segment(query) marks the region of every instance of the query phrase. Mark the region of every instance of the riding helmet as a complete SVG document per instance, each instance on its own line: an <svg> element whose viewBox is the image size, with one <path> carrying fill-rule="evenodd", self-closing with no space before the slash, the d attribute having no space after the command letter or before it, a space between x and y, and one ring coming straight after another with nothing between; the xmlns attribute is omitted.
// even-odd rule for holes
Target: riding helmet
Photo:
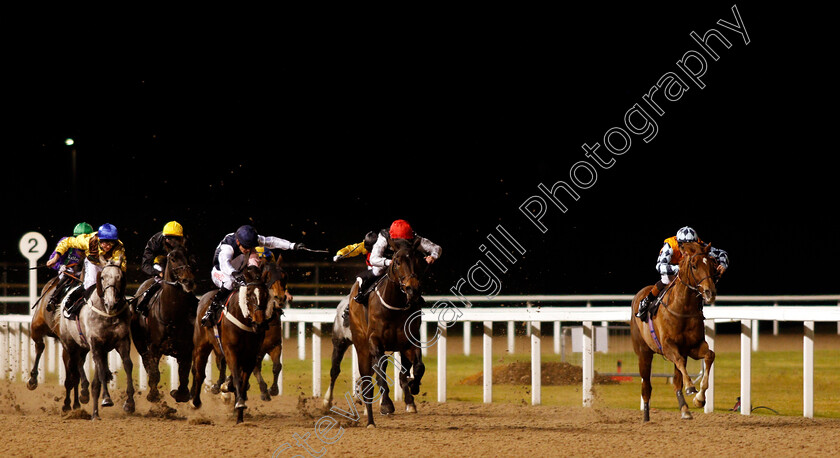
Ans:
<svg viewBox="0 0 840 458"><path fill-rule="evenodd" d="M698 242L699 238L696 231L690 227L686 226L678 230L676 237L678 243L692 242Z"/></svg>
<svg viewBox="0 0 840 458"><path fill-rule="evenodd" d="M113 225L108 223L104 223L106 224L101 225L98 230L97 235L100 240L118 240L118 233L117 228Z"/></svg>
<svg viewBox="0 0 840 458"><path fill-rule="evenodd" d="M258 235L256 229L252 226L248 225L244 225L237 229L235 235L237 240L241 246L247 249L253 248L258 245Z"/></svg>
<svg viewBox="0 0 840 458"><path fill-rule="evenodd" d="M400 219L394 221L391 225L389 230L389 234L392 239L414 239L414 232L410 225L407 221Z"/></svg>
<svg viewBox="0 0 840 458"><path fill-rule="evenodd" d="M183 229L182 225L176 221L169 221L164 227L162 233L165 236L173 236L182 237L184 236Z"/></svg>
<svg viewBox="0 0 840 458"><path fill-rule="evenodd" d="M73 232L73 236L78 236L84 234L89 234L93 232L93 228L88 222L82 222L77 224L74 228Z"/></svg>

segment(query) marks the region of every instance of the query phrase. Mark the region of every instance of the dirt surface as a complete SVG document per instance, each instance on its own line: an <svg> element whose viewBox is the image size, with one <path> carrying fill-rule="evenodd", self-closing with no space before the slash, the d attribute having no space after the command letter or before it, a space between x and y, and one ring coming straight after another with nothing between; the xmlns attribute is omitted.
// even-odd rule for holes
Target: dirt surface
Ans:
<svg viewBox="0 0 840 458"><path fill-rule="evenodd" d="M582 368L565 362L550 362L541 364L541 385L576 385L582 383ZM531 385L531 362L515 362L504 365L494 366L492 370L492 384L525 385ZM483 384L483 372L479 372L459 382L460 384L476 386ZM619 383L609 377L600 375L596 370L593 382L597 384L614 384Z"/></svg>
<svg viewBox="0 0 840 458"><path fill-rule="evenodd" d="M733 413L695 414L695 420L680 420L675 412L653 411L650 423L642 424L639 411L621 409L514 405L510 404L420 403L417 414L404 413L402 401L397 403L397 413L386 418L376 413L377 429L366 429L333 412L328 415L338 422L331 431L322 430L322 437L334 442L327 445L316 437L314 427L325 415L317 398L282 396L270 401L251 400L244 424L236 425L231 406L216 396L205 395L205 404L198 412L173 402L153 404L138 396L135 414L123 413L121 392L113 393L116 406L101 409L102 421L89 421L90 404L66 416L60 411L62 388L45 386L29 392L21 383L0 382L0 430L3 434L0 456L225 456L270 456L287 442L293 448L275 456L309 455L297 446L295 436L306 439L314 454L325 451L327 456L608 456L675 455L680 448L684 453L720 456L756 456L770 454L777 456L837 456L840 452L840 420L791 417L743 416ZM348 410L346 403L340 400L337 407Z"/></svg>

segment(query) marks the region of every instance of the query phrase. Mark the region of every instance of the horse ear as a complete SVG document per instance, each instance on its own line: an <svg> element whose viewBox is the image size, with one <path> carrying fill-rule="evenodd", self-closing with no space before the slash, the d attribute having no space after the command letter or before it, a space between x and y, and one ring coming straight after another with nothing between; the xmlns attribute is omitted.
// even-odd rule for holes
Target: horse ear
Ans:
<svg viewBox="0 0 840 458"><path fill-rule="evenodd" d="M97 293L100 297L104 297L104 293L101 281L101 271L99 271L98 273L97 271L96 282L96 289Z"/></svg>
<svg viewBox="0 0 840 458"><path fill-rule="evenodd" d="M704 248L704 254L706 254L710 253L711 247L712 249L712 245L711 243L707 243Z"/></svg>
<svg viewBox="0 0 840 458"><path fill-rule="evenodd" d="M419 247L421 243L421 241L420 237L416 237L413 239L412 248L416 250Z"/></svg>

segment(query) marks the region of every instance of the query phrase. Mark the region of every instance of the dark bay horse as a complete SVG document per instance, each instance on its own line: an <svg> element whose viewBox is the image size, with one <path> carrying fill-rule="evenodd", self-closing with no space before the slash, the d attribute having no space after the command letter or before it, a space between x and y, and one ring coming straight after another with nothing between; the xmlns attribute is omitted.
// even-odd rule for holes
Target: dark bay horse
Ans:
<svg viewBox="0 0 840 458"><path fill-rule="evenodd" d="M267 401L279 394L279 376L282 369L282 363L281 359L283 335L281 317L284 304L291 299L286 290L288 276L281 266L282 261L279 257L275 263L267 259L263 259L262 269L268 291L269 302L266 311L265 335L257 359L253 374L258 382L261 394L261 400ZM229 375L226 379L226 362L222 359L217 359L217 366L219 370L219 376L217 382L210 389L214 394L230 390L232 379ZM267 353L272 363L273 382L270 387L262 377L262 362Z"/></svg>
<svg viewBox="0 0 840 458"><path fill-rule="evenodd" d="M413 344L406 334L406 323L412 315L422 308L423 300L420 294L420 267L426 263L418 249L420 238L411 240L391 239L389 243L394 254L387 271L370 294L367 308L351 299L349 305L352 340L357 352L360 377L358 391L363 398L366 410L368 427L375 427L371 403L381 396L380 413L385 414L394 413L394 405L388 395L389 390L385 373L385 351L400 352L403 366L400 370L400 384L404 392L406 411L416 413L414 395L419 393L420 382L425 370L422 360L421 349ZM419 335L420 320L411 320L409 324L411 335ZM359 284L355 283L349 297L355 297L358 291ZM380 390L377 394L373 381L374 372ZM407 363L413 371L413 378L408 377Z"/></svg>
<svg viewBox="0 0 840 458"><path fill-rule="evenodd" d="M195 286L195 277L189 263L187 254L182 246L176 246L167 253L167 260L161 288L149 302L148 312L146 318L135 311L132 313L131 330L133 341L149 377L149 389L147 400L154 403L160 399L158 384L160 380L159 362L163 354L175 357L178 363L179 387L170 391L170 395L179 403L190 400L189 377L192 359L195 313L198 301L194 294ZM134 297L139 297L157 280L149 278L138 289Z"/></svg>
<svg viewBox="0 0 840 458"><path fill-rule="evenodd" d="M683 420L693 418L683 394L696 394L693 400L694 406L701 407L705 406L705 393L708 387L708 377L716 354L710 350L705 340L705 330L702 303L712 304L716 296L716 286L714 280L716 261L709 256L710 246L690 241L680 246L681 258L679 264L679 273L664 293L656 316L644 322L635 315L641 300L646 297L652 286L647 286L637 293L632 301L631 334L634 350L638 357L640 374L642 379L642 396L644 404L643 421L649 421L649 404L652 388L650 379L651 365L654 354L661 354L675 365L673 384ZM705 364L699 393L686 370L686 360L687 356L696 360L703 359Z"/></svg>
<svg viewBox="0 0 840 458"><path fill-rule="evenodd" d="M131 414L135 408L132 374L133 364L130 355L131 342L129 325L130 313L125 296L126 278L119 265L109 263L103 266L96 279L95 290L81 309L76 320L69 320L62 315L60 322L60 337L65 350L65 364L66 374L65 383L66 395L63 410L70 410L70 390L79 383L81 363L89 350L95 365L95 375L91 383L91 392L94 402L91 417L93 421L99 419L99 402L100 390L103 390L102 407L113 406L108 389L108 383L113 376L108 366L108 352L115 348L121 357L126 376L126 400L122 408Z"/></svg>
<svg viewBox="0 0 840 458"><path fill-rule="evenodd" d="M244 272L245 283L232 292L226 303L219 322L212 328L195 326L193 338L194 343L192 373L193 377L190 406L199 409L202 403L200 398L202 386L205 378L205 369L210 352L213 351L218 361L224 359L231 370L233 384L236 395L237 424L242 422L247 398L247 381L254 369L264 337L263 325L266 319L266 310L268 303L268 293L265 283L265 276L259 267L249 265ZM198 304L197 314L204 314L217 291L212 290L202 296Z"/></svg>
<svg viewBox="0 0 840 458"><path fill-rule="evenodd" d="M37 388L39 371L38 367L46 345L44 339L48 337L59 338L59 320L61 312L60 305L51 311L47 311L47 305L54 294L60 278L56 276L47 282L43 288L41 297L36 303L30 326L30 338L35 342L36 355L33 367L30 373L30 378L27 384L28 389L33 390ZM84 357L80 361L79 373L81 380L81 396L76 385L75 392L74 408L80 408L80 403L85 404L89 401L88 379L83 369ZM78 281L77 286L81 287Z"/></svg>

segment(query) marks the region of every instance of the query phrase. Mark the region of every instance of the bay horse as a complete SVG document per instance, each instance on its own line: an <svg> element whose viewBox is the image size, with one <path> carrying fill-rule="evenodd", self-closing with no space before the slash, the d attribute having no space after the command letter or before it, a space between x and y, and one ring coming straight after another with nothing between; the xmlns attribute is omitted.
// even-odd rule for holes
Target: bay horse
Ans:
<svg viewBox="0 0 840 458"><path fill-rule="evenodd" d="M118 264L106 263L96 277L95 288L90 297L82 307L75 321L62 316L60 320L60 337L65 350L65 365L66 373L65 384L66 394L63 410L69 410L69 391L79 383L81 363L89 350L95 365L95 375L91 383L91 393L94 401L91 419L98 420L100 390L104 391L101 404L104 408L113 405L108 389L108 382L114 377L108 366L108 352L115 348L121 357L126 376L126 400L122 408L130 414L135 408L133 396L135 391L132 377L133 365L130 355L131 342L129 325L130 315L128 304L125 298L126 276Z"/></svg>
<svg viewBox="0 0 840 458"><path fill-rule="evenodd" d="M663 294L658 313L646 322L634 316L641 301L653 286L647 286L637 293L632 301L631 334L634 350L638 357L642 386L641 392L644 405L643 421L649 421L649 405L652 388L650 379L651 365L654 354L661 354L675 365L673 385L683 419L693 418L683 395L696 394L692 403L697 407L704 407L709 374L716 355L705 342L705 330L702 304L712 304L717 296L714 278L717 263L709 254L711 245L702 245L696 242L687 242L680 245L681 256L678 274ZM704 360L703 376L699 392L685 369L687 357Z"/></svg>
<svg viewBox="0 0 840 458"><path fill-rule="evenodd" d="M139 297L156 281L162 281L161 289L150 299L146 318L133 310L131 322L131 332L135 347L140 355L148 376L149 391L146 399L151 402L157 402L160 398L158 387L160 376L159 363L163 354L176 358L178 365L179 387L170 391L170 395L178 402L185 402L190 399L189 380L192 359L195 313L198 301L194 294L195 286L195 276L190 266L186 251L182 246L177 245L168 251L162 280L151 278L140 285L134 297Z"/></svg>
<svg viewBox="0 0 840 458"><path fill-rule="evenodd" d="M61 312L60 305L51 311L47 310L47 305L54 294L60 278L56 276L48 281L43 288L40 299L36 302L30 325L30 337L34 342L36 350L36 356L27 386L30 391L38 387L39 363L46 346L44 340L48 336L59 340L59 320ZM81 380L81 396L78 385L74 388L75 393L74 408L80 408L80 403L85 404L89 401L89 382L83 369L84 357L80 361L79 373ZM77 280L77 287L81 287Z"/></svg>
<svg viewBox="0 0 840 458"><path fill-rule="evenodd" d="M263 324L266 320L266 310L268 303L268 293L265 283L265 276L258 266L248 266L244 272L244 284L231 293L227 300L219 321L212 329L198 325L194 327L193 341L194 345L193 353L191 399L189 405L197 410L202 404L200 397L205 375L205 369L210 352L213 351L217 360L224 359L231 369L232 381L236 395L235 409L237 413L237 423L242 423L247 399L247 382L256 364L257 356L264 338ZM203 295L199 301L197 315L203 315L218 290L211 290Z"/></svg>
<svg viewBox="0 0 840 458"><path fill-rule="evenodd" d="M262 401L270 401L271 397L279 395L279 376L282 369L282 361L281 361L283 337L281 316L284 304L291 300L286 288L288 276L281 266L282 259L278 257L276 263L264 257L262 263L262 269L266 279L266 286L268 290L268 305L266 309L265 336L257 356L256 364L253 373L258 382ZM226 364L224 359L217 359L217 366L219 370L219 376L217 381L211 388L212 393L217 394L221 391L227 392L231 386L232 378L226 375ZM270 387L262 377L262 362L267 353L272 363L273 382ZM250 386L246 382L246 387Z"/></svg>
<svg viewBox="0 0 840 458"><path fill-rule="evenodd" d="M371 403L381 395L380 413L387 415L394 412L394 406L388 394L389 390L384 369L385 351L400 352L403 364L399 382L403 390L407 413L417 413L414 396L419 393L420 382L425 371L420 348L413 344L406 334L419 335L420 320L408 320L411 316L421 309L424 302L420 293L420 266L425 262L418 248L421 239L417 238L412 240L390 239L389 244L394 253L386 274L378 281L368 300L367 307L351 299L349 303L352 340L357 352L360 377L358 391L362 395L366 411L368 428L375 427ZM375 372L380 393L373 395L375 391L372 379ZM358 282L353 285L350 296L356 298L359 286ZM414 377L409 379L405 364L409 362Z"/></svg>

